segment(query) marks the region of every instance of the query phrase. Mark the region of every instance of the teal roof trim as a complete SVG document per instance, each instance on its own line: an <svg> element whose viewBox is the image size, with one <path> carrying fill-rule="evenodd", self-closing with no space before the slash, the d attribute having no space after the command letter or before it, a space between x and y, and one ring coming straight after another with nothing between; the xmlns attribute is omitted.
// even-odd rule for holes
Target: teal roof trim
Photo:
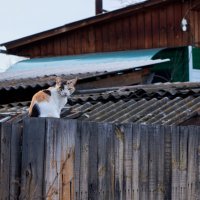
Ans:
<svg viewBox="0 0 200 200"><path fill-rule="evenodd" d="M57 67L61 66L70 67L74 67L78 65L92 64L93 63L95 65L100 63L103 64L118 62L131 61L142 61L151 60L154 55L158 53L161 49L152 49L150 50L126 51L115 52L107 53L102 53L88 54L73 56L62 56L56 57L42 58L25 60L17 63L11 66L8 70L9 71L25 70L29 70L39 68L41 69L47 67Z"/></svg>

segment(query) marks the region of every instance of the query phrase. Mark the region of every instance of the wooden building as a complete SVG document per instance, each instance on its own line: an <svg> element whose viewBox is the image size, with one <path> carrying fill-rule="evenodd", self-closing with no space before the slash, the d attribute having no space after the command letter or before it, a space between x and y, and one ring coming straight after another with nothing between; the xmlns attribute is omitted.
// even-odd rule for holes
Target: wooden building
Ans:
<svg viewBox="0 0 200 200"><path fill-rule="evenodd" d="M200 24L199 20L200 16L200 4L199 0L150 0L145 2L102 14L86 19L72 23L43 32L2 44L0 45L6 47L8 53L23 56L27 56L32 58L37 57L45 57L67 55L73 55L98 52L107 52L129 50L145 49L171 47L190 46L188 45L199 47L200 45ZM183 31L182 26L183 19L186 20L186 31Z"/></svg>

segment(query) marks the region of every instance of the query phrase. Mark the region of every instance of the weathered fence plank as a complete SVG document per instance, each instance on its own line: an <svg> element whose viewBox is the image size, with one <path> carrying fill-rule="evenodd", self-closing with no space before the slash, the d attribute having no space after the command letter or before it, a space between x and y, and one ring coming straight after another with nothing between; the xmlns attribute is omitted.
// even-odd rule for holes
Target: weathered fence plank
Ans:
<svg viewBox="0 0 200 200"><path fill-rule="evenodd" d="M195 200L199 198L198 193L199 188L197 188L198 184L197 180L198 180L198 160L197 162L198 155L198 135L199 133L197 128L193 126L191 126L189 131L188 152L189 157L188 162L188 174L187 178L188 190L188 199L193 200Z"/></svg>
<svg viewBox="0 0 200 200"><path fill-rule="evenodd" d="M115 126L112 124L107 124L107 136L106 149L106 153L108 156L106 160L106 164L107 174L106 176L107 180L107 199L110 200L115 199L114 194L115 196L115 165L114 167L115 160L115 156L114 158L115 152L115 148L114 144L115 144L114 140L115 130Z"/></svg>
<svg viewBox="0 0 200 200"><path fill-rule="evenodd" d="M164 167L165 161L164 163L165 157L165 136L164 127L160 126L156 126L155 128L156 134L155 133L156 141L156 150L155 154L157 155L157 174L157 199L160 200L164 200L165 184L164 179L164 175L165 165Z"/></svg>
<svg viewBox="0 0 200 200"><path fill-rule="evenodd" d="M124 186L123 191L124 189L123 195L124 195L123 199L131 200L132 198L132 165L133 161L132 159L133 151L133 147L132 130L132 124L127 124L122 126L122 132L124 132L124 167Z"/></svg>
<svg viewBox="0 0 200 200"><path fill-rule="evenodd" d="M149 140L149 200L153 200L156 199L157 191L157 184L158 186L157 179L157 175L158 165L157 160L158 162L157 156L157 152L156 150L157 146L156 135L156 131L155 127L151 127L150 125L146 131L148 132L149 137L148 141ZM147 149L146 153L148 154L148 147L147 145ZM147 193L146 189L144 193L147 194ZM145 198L145 199L148 198L146 195ZM146 176L148 176L147 174L146 172ZM148 181L148 178L147 179Z"/></svg>
<svg viewBox="0 0 200 200"><path fill-rule="evenodd" d="M81 147L80 149L81 143L81 137L82 123L83 122L79 121L77 123L77 131L75 135L75 159L74 174L75 178L74 176L75 181L74 179L75 185L75 200L79 200L80 198L80 173L81 157Z"/></svg>
<svg viewBox="0 0 200 200"><path fill-rule="evenodd" d="M148 130L146 126L140 126L140 159L140 165L139 182L139 198L142 199L149 199L150 196L148 192L152 189L150 189L149 180L149 166L150 168L149 159L149 141L150 135L153 133L148 132Z"/></svg>
<svg viewBox="0 0 200 200"><path fill-rule="evenodd" d="M172 132L171 127L165 126L163 126L164 136L164 142L165 140L164 149L165 149L164 156L164 177L165 187L164 191L165 191L164 195L164 199L167 200L171 200L171 192L172 186L171 188L172 172Z"/></svg>
<svg viewBox="0 0 200 200"><path fill-rule="evenodd" d="M89 147L90 133L91 135L88 125L89 123L85 122L87 123L82 123L81 137L81 141L80 145L81 151L80 162L81 160L80 169L80 199L83 200L87 200L88 198L88 173L89 167L88 168L89 156Z"/></svg>
<svg viewBox="0 0 200 200"><path fill-rule="evenodd" d="M44 158L45 151L44 153L45 141L45 119L41 118L40 119L34 118L36 119L26 119L24 122L23 136L22 157L22 175L21 190L20 199L39 199L43 198L43 190L44 164L45 156Z"/></svg>
<svg viewBox="0 0 200 200"><path fill-rule="evenodd" d="M10 181L10 169L9 171L10 165L10 158L11 140L12 128L11 124L5 123L1 125L1 146L0 156L1 160L0 165L1 165L0 170L0 199L3 200L8 200L10 196L10 187L9 189Z"/></svg>
<svg viewBox="0 0 200 200"><path fill-rule="evenodd" d="M90 132L89 147L89 161L88 165L89 169L88 182L88 199L92 200L96 200L98 195L98 134L96 130L96 123L94 123L90 122L89 124L88 122L88 131Z"/></svg>
<svg viewBox="0 0 200 200"><path fill-rule="evenodd" d="M189 135L188 130L190 130L186 127L180 127L180 199L183 200L187 200L187 173L188 165L187 167L188 159L188 139Z"/></svg>
<svg viewBox="0 0 200 200"><path fill-rule="evenodd" d="M180 145L180 140L179 127L174 127L176 126L172 127L172 192L171 196L172 200L176 200L179 199L180 195L180 181L179 183L180 177L180 158L180 153L179 149Z"/></svg>
<svg viewBox="0 0 200 200"><path fill-rule="evenodd" d="M107 145L106 147L107 139L107 130L105 125L103 124L98 124L97 128L98 130L98 196L97 200L106 199L106 192L107 188L106 179L107 171L106 166L106 162L107 158L106 151Z"/></svg>
<svg viewBox="0 0 200 200"><path fill-rule="evenodd" d="M74 175L75 155L75 135L77 131L77 123L75 120L71 120L65 121L67 120L62 120L61 123L62 136L61 149L61 170L60 168L61 174L59 175L63 178L60 179L61 181L60 185L62 185L61 189L62 191L62 195L60 199L65 200L74 200L75 198L75 191L74 184L75 186L74 179Z"/></svg>
<svg viewBox="0 0 200 200"><path fill-rule="evenodd" d="M115 129L115 141L114 145L115 149L115 199L118 200L123 200L123 188L124 178L123 174L124 168L123 170L124 164L124 133L119 129L121 128L117 127Z"/></svg>
<svg viewBox="0 0 200 200"><path fill-rule="evenodd" d="M102 177L99 178L99 183L101 183L101 187L99 188L100 192L102 189L101 196L104 198L102 199L107 199L109 200L114 198L114 151L115 153L114 146L114 130L115 128L110 124L105 123L103 124L99 124L98 127L98 156L101 160L101 164L99 161L98 169L102 169L98 171L102 173L103 174L98 174ZM104 135L103 137L101 136ZM106 154L106 158L105 156Z"/></svg>
<svg viewBox="0 0 200 200"><path fill-rule="evenodd" d="M133 151L132 160L133 158L132 165L132 198L135 200L139 200L139 184L140 176L139 178L140 170L140 151L141 147L140 140L140 129L139 125L135 125L135 123L132 128L132 137Z"/></svg>
<svg viewBox="0 0 200 200"><path fill-rule="evenodd" d="M48 199L59 199L60 193L59 188L61 188L59 182L60 177L61 161L61 148L62 136L61 127L60 120L56 119L47 119L46 126L46 145L45 143L46 148L45 159L46 161L44 165L45 173L45 197Z"/></svg>
<svg viewBox="0 0 200 200"><path fill-rule="evenodd" d="M77 127L77 123L75 121L54 119L47 119L46 130L46 148L45 153L46 151L45 168L45 199L55 199L70 200L74 199L74 161L75 135Z"/></svg>
<svg viewBox="0 0 200 200"><path fill-rule="evenodd" d="M22 134L22 129L21 124L12 124L12 128L10 152L10 191L10 200L16 200L18 197L20 193L20 188L21 170L21 150L22 142L21 138Z"/></svg>

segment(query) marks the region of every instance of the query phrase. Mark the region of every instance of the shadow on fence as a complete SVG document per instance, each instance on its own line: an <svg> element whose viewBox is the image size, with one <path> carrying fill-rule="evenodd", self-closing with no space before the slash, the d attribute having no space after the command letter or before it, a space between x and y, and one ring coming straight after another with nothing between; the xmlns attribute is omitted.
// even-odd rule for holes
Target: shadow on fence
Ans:
<svg viewBox="0 0 200 200"><path fill-rule="evenodd" d="M86 122L73 120L55 119L35 119L26 119L22 127L20 124L1 124L0 162L0 199L4 200L9 199L64 199L62 200L85 199L125 200L132 199L152 200L171 199L175 200L179 199L188 200L198 199L200 195L200 128L193 126L184 127L170 126L161 126L130 124L116 125L105 123Z"/></svg>

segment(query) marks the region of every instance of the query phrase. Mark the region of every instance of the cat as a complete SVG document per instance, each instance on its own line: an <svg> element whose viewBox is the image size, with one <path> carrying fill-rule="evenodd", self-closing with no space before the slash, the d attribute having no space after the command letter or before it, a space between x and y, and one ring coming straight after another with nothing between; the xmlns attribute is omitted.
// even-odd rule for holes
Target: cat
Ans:
<svg viewBox="0 0 200 200"><path fill-rule="evenodd" d="M32 100L29 109L29 116L32 117L51 117L60 118L61 109L64 107L67 102L68 98L75 90L75 85L77 81L77 78L63 82L61 78L57 78L56 81L56 85L47 89L37 92L32 98Z"/></svg>

